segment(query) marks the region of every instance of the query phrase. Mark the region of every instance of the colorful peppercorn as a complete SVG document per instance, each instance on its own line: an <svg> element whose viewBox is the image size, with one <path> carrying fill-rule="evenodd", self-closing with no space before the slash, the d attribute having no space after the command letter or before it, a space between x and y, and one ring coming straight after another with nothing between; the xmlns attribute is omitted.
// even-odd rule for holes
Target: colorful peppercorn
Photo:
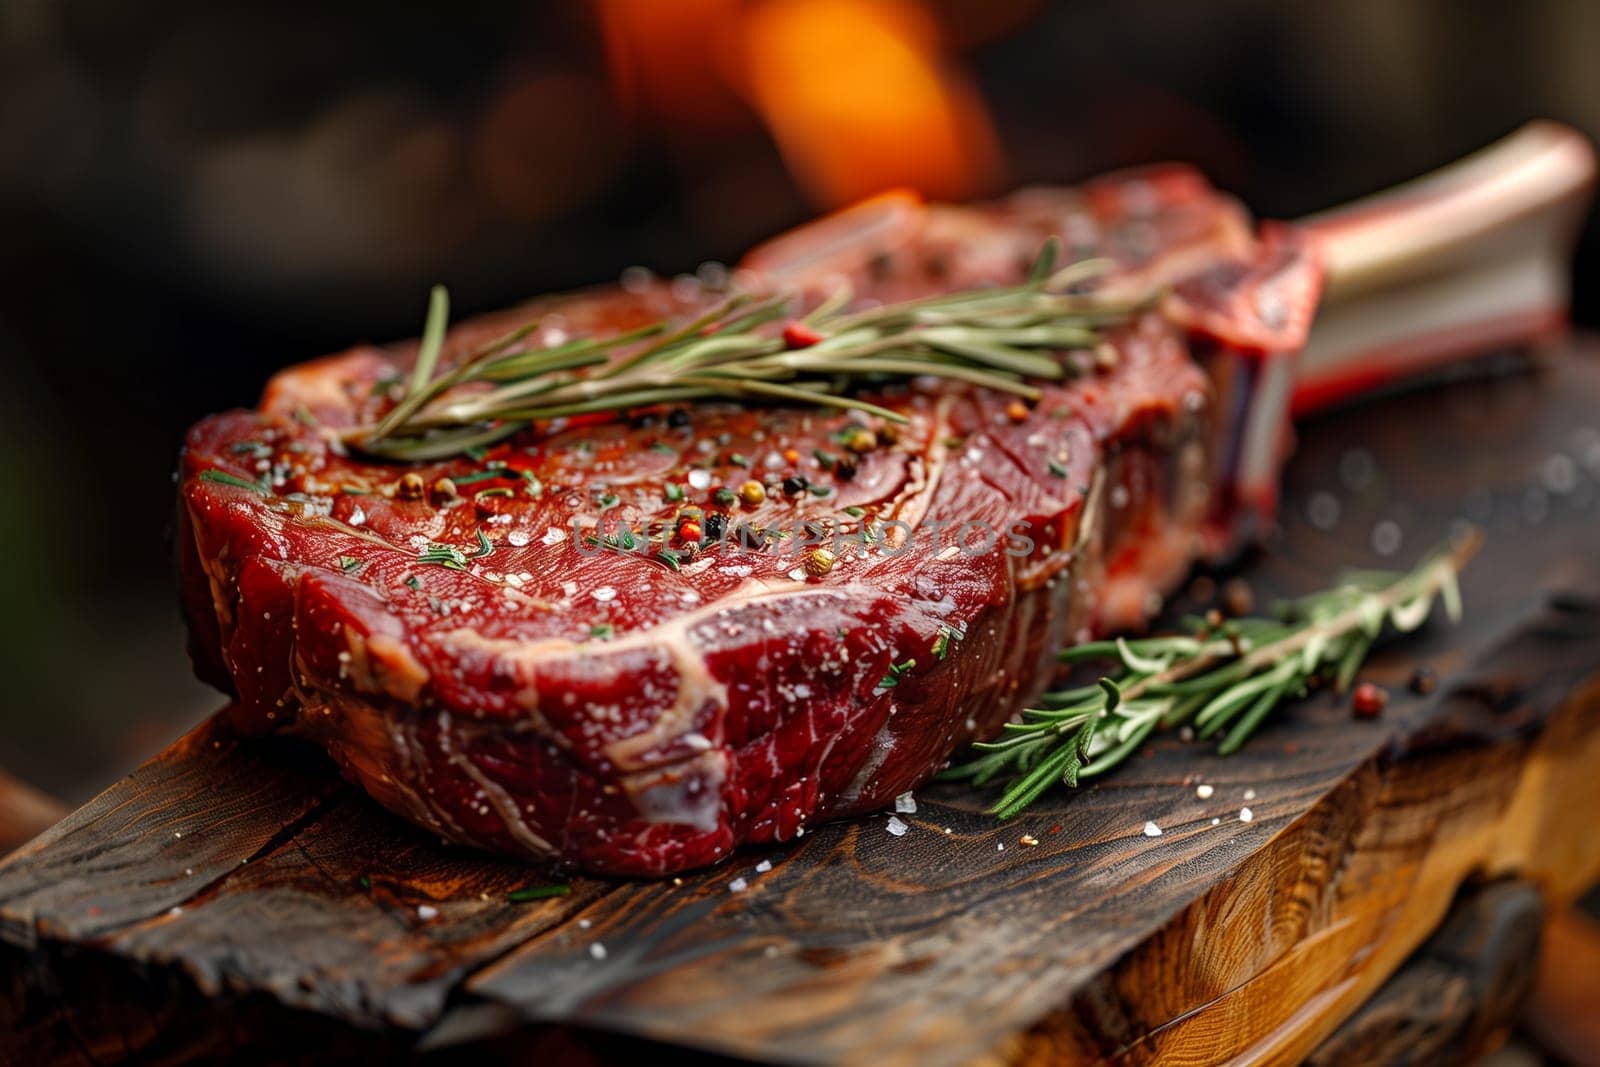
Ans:
<svg viewBox="0 0 1600 1067"><path fill-rule="evenodd" d="M805 323L798 320L793 320L786 324L782 333L783 340L786 348L791 350L809 347L818 343L824 339L822 335Z"/></svg>
<svg viewBox="0 0 1600 1067"><path fill-rule="evenodd" d="M1356 717L1366 719L1376 718L1384 709L1388 701L1388 691L1373 683L1368 682L1358 685L1353 693L1352 710Z"/></svg>
<svg viewBox="0 0 1600 1067"><path fill-rule="evenodd" d="M804 570L812 577L819 578L830 572L837 561L836 555L828 549L819 547L811 550L807 555L804 562Z"/></svg>
<svg viewBox="0 0 1600 1067"><path fill-rule="evenodd" d="M425 492L425 484L422 478L416 472L407 472L398 481L396 486L395 495L399 500L413 501L422 499Z"/></svg>

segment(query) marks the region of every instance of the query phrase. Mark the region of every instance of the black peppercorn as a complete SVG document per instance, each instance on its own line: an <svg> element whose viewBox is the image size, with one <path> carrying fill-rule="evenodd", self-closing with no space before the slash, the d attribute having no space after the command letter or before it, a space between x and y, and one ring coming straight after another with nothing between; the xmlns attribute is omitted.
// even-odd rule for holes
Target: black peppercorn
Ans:
<svg viewBox="0 0 1600 1067"><path fill-rule="evenodd" d="M834 467L834 474L842 480L849 481L856 475L858 468L856 460L850 457L841 457Z"/></svg>
<svg viewBox="0 0 1600 1067"><path fill-rule="evenodd" d="M703 525L703 529L707 540L720 541L724 536L726 529L726 517L719 513L711 513L706 516Z"/></svg>
<svg viewBox="0 0 1600 1067"><path fill-rule="evenodd" d="M677 428L683 428L688 426L690 422L690 418L687 411L682 408L675 408L669 412L667 419L667 423L670 427Z"/></svg>
<svg viewBox="0 0 1600 1067"><path fill-rule="evenodd" d="M783 480L782 486L785 493L792 496L805 492L809 486L808 480L801 475L791 475Z"/></svg>

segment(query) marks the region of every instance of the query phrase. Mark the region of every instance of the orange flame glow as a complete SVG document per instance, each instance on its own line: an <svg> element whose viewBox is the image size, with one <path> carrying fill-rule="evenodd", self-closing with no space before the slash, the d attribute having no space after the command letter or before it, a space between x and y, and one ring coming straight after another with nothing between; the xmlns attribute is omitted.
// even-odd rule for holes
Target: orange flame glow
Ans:
<svg viewBox="0 0 1600 1067"><path fill-rule="evenodd" d="M969 79L941 59L939 30L921 7L903 0L776 0L753 9L745 20L742 51L750 95L798 180L823 205L837 204L896 186L910 187L932 197L956 199L970 196L996 181L1000 157L987 112Z"/></svg>
<svg viewBox="0 0 1600 1067"><path fill-rule="evenodd" d="M997 184L1001 158L989 115L973 83L946 55L946 40L925 2L896 0L595 0L615 90L629 110L677 129L727 129L752 122L751 107L768 129L792 174L818 206L833 206L897 186L938 198L963 199ZM1031 6L1001 3L1004 10Z"/></svg>

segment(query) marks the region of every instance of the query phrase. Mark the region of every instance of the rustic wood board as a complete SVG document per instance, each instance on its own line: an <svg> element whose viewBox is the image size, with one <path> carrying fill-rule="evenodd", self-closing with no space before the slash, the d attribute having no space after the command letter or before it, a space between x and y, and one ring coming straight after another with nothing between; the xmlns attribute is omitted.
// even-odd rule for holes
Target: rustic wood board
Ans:
<svg viewBox="0 0 1600 1067"><path fill-rule="evenodd" d="M320 755L291 743L240 742L211 721L0 864L0 1060L11 1062L179 1061L207 1056L316 1061L350 1052L622 1052L669 1047L776 1061L865 1060L933 1064L1056 1056L1063 1062L1292 1062L1311 1052L1431 933L1466 880L1516 873L1559 904L1600 876L1600 839L1588 826L1600 795L1600 347L1589 341L1554 354L1540 371L1392 397L1308 424L1288 478L1283 534L1240 570L1262 597L1321 586L1340 565L1408 561L1466 515L1486 527L1487 545L1463 582L1469 617L1456 629L1438 625L1382 653L1366 673L1397 693L1382 720L1361 723L1328 694L1295 706L1234 758L1165 736L1118 774L1001 826L982 813L985 796L949 785L924 790L905 837L887 834L883 815L820 828L792 847L745 851L717 870L657 883L573 879L569 897L515 904L509 890L566 878L437 844L343 786ZM1403 692L1417 662L1438 670L1441 687L1426 698ZM1393 561L1375 554L1373 529L1392 520L1404 537Z"/></svg>

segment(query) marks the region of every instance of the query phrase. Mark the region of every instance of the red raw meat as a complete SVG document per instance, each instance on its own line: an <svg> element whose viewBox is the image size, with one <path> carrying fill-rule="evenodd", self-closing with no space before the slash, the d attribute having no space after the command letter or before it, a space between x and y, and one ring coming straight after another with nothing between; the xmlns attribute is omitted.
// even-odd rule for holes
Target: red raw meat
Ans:
<svg viewBox="0 0 1600 1067"><path fill-rule="evenodd" d="M1081 376L1050 387L1023 418L1009 397L947 382L918 381L873 399L911 417L899 432L864 420L885 441L858 456L840 446L838 432L863 417L824 409L715 405L525 433L483 455L411 466L346 455L333 432L380 415L416 347L360 348L280 373L257 409L210 417L190 432L181 468L180 557L193 656L202 675L236 696L235 721L246 732L288 731L316 739L382 805L455 841L616 874L662 875L716 861L742 842L791 840L817 821L881 807L926 780L961 744L990 733L1049 682L1058 647L1146 619L1197 557L1225 549L1271 500L1240 496L1241 428L1271 357L1303 344L1321 274L1294 229L1254 230L1243 210L1186 168L1169 167L1097 181L1081 190L1033 190L981 207L924 206L904 197L882 197L757 248L736 277L754 289L794 288L813 301L847 279L862 299L889 300L1019 278L1048 235L1061 235L1070 258L1105 255L1117 263L1105 291L1170 290L1163 307L1109 333L1108 347ZM670 522L681 505L664 497L668 482L731 532L829 519L904 523L912 542L898 553L847 547L830 571L810 573L785 540L748 553L705 551L676 568L634 552L585 549L572 524ZM567 335L611 333L708 307L718 294L657 283L552 298L453 330L445 359L532 317ZM999 533L993 549L971 553L931 532L973 521ZM716 489L764 482L762 502L717 504Z"/></svg>

